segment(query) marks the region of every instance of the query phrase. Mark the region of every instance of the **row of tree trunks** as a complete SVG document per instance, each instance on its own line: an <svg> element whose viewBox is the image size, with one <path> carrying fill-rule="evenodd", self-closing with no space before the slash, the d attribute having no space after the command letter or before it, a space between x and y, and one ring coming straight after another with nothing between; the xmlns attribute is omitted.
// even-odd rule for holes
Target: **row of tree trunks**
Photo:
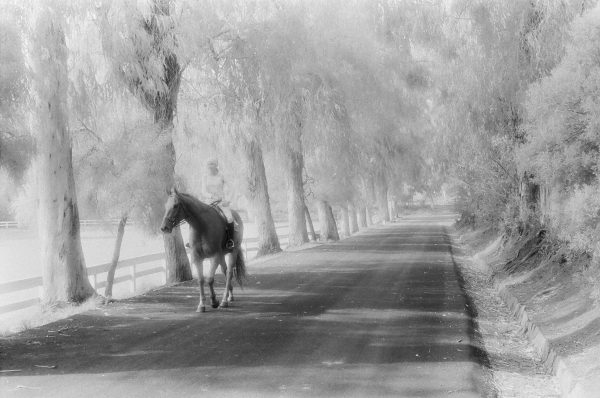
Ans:
<svg viewBox="0 0 600 398"><path fill-rule="evenodd" d="M321 240L339 240L340 237L348 237L362 229L366 228L372 224L370 216L366 207L362 206L357 206L350 202L345 206L339 206L340 212L340 217L339 222L340 230L338 233L337 223L336 223L332 208L329 203L323 200L316 201L320 224Z"/></svg>
<svg viewBox="0 0 600 398"><path fill-rule="evenodd" d="M68 78L67 55L63 25L63 18L50 2L45 2L38 8L29 42L30 64L34 102L34 130L37 134L37 159L39 191L39 210L38 215L41 244L41 254L43 285L43 304L50 305L65 302L80 302L92 296L95 292L88 279L81 243L79 218L72 161L72 147L68 124L67 90L69 86Z"/></svg>
<svg viewBox="0 0 600 398"><path fill-rule="evenodd" d="M253 213L254 214L258 232L258 249L257 256L260 256L281 251L280 243L277 234L271 210L266 174L261 146L256 140L252 139L244 143L243 148L243 156L246 162L247 176L247 197Z"/></svg>
<svg viewBox="0 0 600 398"><path fill-rule="evenodd" d="M350 202L346 205L340 206L340 216L341 232L342 236L347 237L357 232L361 229L367 228L367 211L366 207L362 206L356 207L354 203Z"/></svg>

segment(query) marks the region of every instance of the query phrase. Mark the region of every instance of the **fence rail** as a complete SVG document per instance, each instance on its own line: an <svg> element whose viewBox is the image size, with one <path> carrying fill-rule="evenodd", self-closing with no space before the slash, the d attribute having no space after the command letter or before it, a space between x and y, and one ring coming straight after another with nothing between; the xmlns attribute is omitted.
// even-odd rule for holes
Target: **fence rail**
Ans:
<svg viewBox="0 0 600 398"><path fill-rule="evenodd" d="M120 221L119 219L102 220L92 219L87 220L80 220L80 226L97 226L114 225L118 225ZM0 221L0 229L4 229L19 228L19 223L16 221ZM129 220L127 225L132 225L133 221Z"/></svg>
<svg viewBox="0 0 600 398"><path fill-rule="evenodd" d="M18 228L18 223L14 221L0 221L0 229Z"/></svg>
<svg viewBox="0 0 600 398"><path fill-rule="evenodd" d="M166 274L165 253L156 253L127 259L119 261L117 270L123 270L128 268L128 272L113 279L115 285L126 282L130 284L130 294L135 295L137 288L137 280L145 276L163 274L162 284L166 283ZM33 289L37 289L36 297L29 297L7 304L0 305L0 315L37 306L40 302L41 290L43 282L40 276L20 280L0 283L0 298L5 295L18 293ZM110 267L111 263L104 263L87 268L88 277L94 289L100 289L106 287L107 282L105 278L101 279L100 276L107 273ZM258 250L258 237L251 237L244 240L242 247L245 252L247 258L250 253L256 253ZM286 225L281 225L276 228L279 239L282 246L288 244L288 237L281 232L289 227ZM144 267L156 262L162 262L150 268ZM4 225L0 223L0 229ZM101 225L99 224L87 224L90 225Z"/></svg>

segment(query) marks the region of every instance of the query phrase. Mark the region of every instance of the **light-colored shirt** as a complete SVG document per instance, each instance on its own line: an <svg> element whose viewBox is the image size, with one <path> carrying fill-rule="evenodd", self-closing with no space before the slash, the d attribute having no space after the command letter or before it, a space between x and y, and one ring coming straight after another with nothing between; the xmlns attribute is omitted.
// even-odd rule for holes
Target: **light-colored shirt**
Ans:
<svg viewBox="0 0 600 398"><path fill-rule="evenodd" d="M211 201L224 200L224 177L219 173L215 175L205 175L203 179L203 194L205 198Z"/></svg>

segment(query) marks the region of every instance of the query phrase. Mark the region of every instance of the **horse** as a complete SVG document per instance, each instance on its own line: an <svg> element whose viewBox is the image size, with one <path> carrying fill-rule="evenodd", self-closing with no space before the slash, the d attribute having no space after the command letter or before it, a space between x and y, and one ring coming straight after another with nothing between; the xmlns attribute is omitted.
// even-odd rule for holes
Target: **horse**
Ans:
<svg viewBox="0 0 600 398"><path fill-rule="evenodd" d="M208 278L208 285L210 289L212 308L227 308L230 302L234 301L232 280L233 276L241 287L246 274L245 262L241 248L241 244L243 237L243 223L238 213L232 209L233 220L239 225L233 236L234 245L233 249L225 249L226 227L227 222L224 216L216 206L206 204L191 195L179 192L174 188L170 191L165 207L165 213L160 230L164 233L171 233L173 229L186 221L189 226L189 246L191 250L191 260L197 270L200 288L200 299L196 312L206 312L205 299L203 264L204 259L210 259L210 270ZM226 277L225 290L221 302L217 301L214 286L214 277L219 264Z"/></svg>

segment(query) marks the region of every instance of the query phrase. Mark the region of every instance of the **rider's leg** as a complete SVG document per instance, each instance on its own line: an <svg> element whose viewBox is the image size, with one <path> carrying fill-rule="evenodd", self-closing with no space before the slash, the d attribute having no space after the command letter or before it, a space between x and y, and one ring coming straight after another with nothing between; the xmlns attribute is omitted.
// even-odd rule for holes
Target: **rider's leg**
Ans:
<svg viewBox="0 0 600 398"><path fill-rule="evenodd" d="M236 226L230 206L220 206L227 220L226 233L226 248L230 249L234 247L234 239L235 231L237 230Z"/></svg>

